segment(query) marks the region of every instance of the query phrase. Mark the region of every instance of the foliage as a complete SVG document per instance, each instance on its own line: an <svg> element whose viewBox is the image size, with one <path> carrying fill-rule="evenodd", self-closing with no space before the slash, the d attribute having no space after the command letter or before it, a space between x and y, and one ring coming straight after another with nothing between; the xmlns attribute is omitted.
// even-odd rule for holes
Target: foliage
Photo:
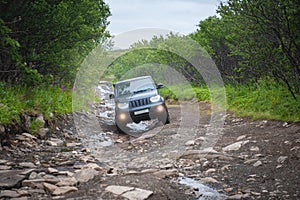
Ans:
<svg viewBox="0 0 300 200"><path fill-rule="evenodd" d="M249 116L255 119L272 119L290 121L300 121L300 95L296 100L291 96L286 88L272 80L262 80L255 84L240 85L236 86L232 85L227 85L226 89L227 91L227 97L229 110L235 111L236 115Z"/></svg>
<svg viewBox="0 0 300 200"><path fill-rule="evenodd" d="M238 85L232 84L226 84L226 93L228 106L227 110L234 111L237 116L245 116L250 117L255 120L258 119L269 119L289 121L289 122L296 121L300 121L300 95L296 100L290 95L288 90L280 84L273 80L269 79L270 80L261 80L257 83L239 84ZM187 90L182 90L182 87L175 86L161 89L160 94L170 103L181 101L186 101L195 100L195 95L199 101L211 101L210 96L210 90L206 87L194 87Z"/></svg>
<svg viewBox="0 0 300 200"><path fill-rule="evenodd" d="M159 37L155 36L149 41L140 41L136 43L130 48L126 51L118 53L121 55L108 67L108 69L106 72L106 76L113 75L118 80L122 78L131 70L138 70L133 74L130 75L146 75L145 72L154 76L159 80L164 80L167 78L162 76L169 71L170 68L177 71L178 73L183 75L183 77L194 84L199 84L204 83L201 74L194 68L193 63L189 62L195 57L195 53L200 53L194 51L195 47L193 46L198 43L192 43L190 39L186 39L186 36L181 36L171 33L165 37L161 36ZM206 52L201 52L203 57L207 56ZM141 66L143 66L142 70L137 69ZM168 69L165 67L169 66ZM176 81L173 77L174 81Z"/></svg>
<svg viewBox="0 0 300 200"><path fill-rule="evenodd" d="M229 82L245 83L246 82L259 82L259 80L270 77L285 85L288 89L293 97L296 98L296 94L300 94L299 86L300 82L300 6L299 1L295 0L229 0L225 3L221 3L218 10L220 17L211 17L199 23L199 29L191 36L208 50L212 55L224 78Z"/></svg>
<svg viewBox="0 0 300 200"><path fill-rule="evenodd" d="M40 113L44 115L48 119L53 115L60 115L66 113L72 112L72 93L70 89L65 89L53 87L36 87L32 88L24 86L11 86L4 83L0 83L0 124L7 124L14 120L19 121L20 113L25 112Z"/></svg>
<svg viewBox="0 0 300 200"><path fill-rule="evenodd" d="M0 51L5 53L0 56L1 63L0 68L1 73L0 80L7 81L8 78L13 82L22 81L29 85L47 81L53 83L57 83L62 81L66 83L72 83L75 77L78 68L84 57L94 48L105 40L109 36L106 30L108 23L107 19L110 14L108 6L101 0L87 0L79 1L59 0L55 1L43 0L30 1L26 0L21 3L17 1L10 1L0 0L0 34L1 38L0 47Z"/></svg>
<svg viewBox="0 0 300 200"><path fill-rule="evenodd" d="M187 89L185 85L177 85L175 86L167 87L160 89L160 93L166 100L170 100L172 103L175 99L175 101L190 101L192 100L205 101L209 102L211 100L209 90L208 88L204 86L198 87L188 87ZM185 88L184 90L181 88Z"/></svg>

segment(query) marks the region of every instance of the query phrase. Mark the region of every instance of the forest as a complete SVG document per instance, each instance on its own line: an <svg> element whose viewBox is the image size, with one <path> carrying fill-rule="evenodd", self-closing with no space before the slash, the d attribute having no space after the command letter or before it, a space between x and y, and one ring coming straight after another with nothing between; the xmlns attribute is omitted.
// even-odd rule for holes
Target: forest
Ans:
<svg viewBox="0 0 300 200"><path fill-rule="evenodd" d="M228 109L234 111L238 114L258 118L266 118L291 121L300 121L300 3L296 0L228 0L219 4L216 15L199 22L195 31L187 36L181 36L171 32L167 38L161 37L155 37L150 41L141 41L133 46L129 52L112 63L106 72L107 76L113 75L115 80L121 78L123 74L137 66L149 63L157 63L173 66L191 82L199 100L209 101L209 94L200 74L196 72L192 65L185 60L167 51L160 50L159 46L169 43L175 44L184 37L190 37L205 49L212 58L219 70L225 84L227 96ZM0 123L8 123L13 119L17 120L20 112L26 110L42 112L48 117L52 113L60 115L72 111L71 99L72 87L77 74L84 59L94 48L110 40L111 36L107 29L109 25L108 17L111 15L109 6L102 0L84 0L80 1L68 0L42 0L30 1L26 0L21 4L14 0L10 1L0 0L0 113ZM177 88L166 88L162 93L167 98L176 100L171 91ZM181 47L188 52L190 47L186 45ZM136 52L134 48L144 48Z"/></svg>

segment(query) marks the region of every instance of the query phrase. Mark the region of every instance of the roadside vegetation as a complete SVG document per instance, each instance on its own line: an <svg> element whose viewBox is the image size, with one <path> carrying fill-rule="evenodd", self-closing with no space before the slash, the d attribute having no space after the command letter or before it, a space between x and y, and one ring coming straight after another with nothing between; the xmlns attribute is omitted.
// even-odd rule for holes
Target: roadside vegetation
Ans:
<svg viewBox="0 0 300 200"><path fill-rule="evenodd" d="M38 0L34 1L24 0L21 4L15 1L6 1L0 0L0 124L8 124L13 121L20 122L20 115L23 113L37 113L42 114L46 118L53 116L61 115L72 111L72 91L67 88L72 88L77 73L83 60L89 52L108 38L109 34L106 29L109 23L107 19L110 15L110 11L108 5L102 0L69 1L65 0L53 1ZM39 125L32 123L34 130Z"/></svg>
<svg viewBox="0 0 300 200"><path fill-rule="evenodd" d="M49 118L53 115L60 115L72 111L72 90L60 87L67 84L70 89L73 84L81 63L91 50L100 44L106 44L110 36L106 29L109 24L108 18L110 14L109 7L101 0L89 0L81 2L65 1L50 2L42 0L32 1L24 1L21 5L14 2L0 0L0 124L6 124L14 120L18 121L21 112L38 112ZM213 16L199 22L197 30L189 36L208 52L218 68L225 84L228 109L233 111L238 115L251 117L255 119L274 119L288 121L300 121L300 7L297 0L229 0L224 3L220 3L218 10L218 16ZM117 80L124 78L126 74L131 76L138 75L150 75L155 76L158 82L165 80L164 74L168 74L169 70L166 66L170 66L180 74L190 83L191 87L183 89L180 85L176 85L177 77L169 77L170 85L160 91L170 102L195 99L202 101L210 101L210 94L200 73L185 59L175 54L173 50L166 51L163 47L170 45L180 49L191 59L194 55L189 44L179 46L185 37L171 33L166 37L155 37L149 41L141 41L135 44L125 53L111 64L105 73L106 76L113 77Z"/></svg>
<svg viewBox="0 0 300 200"><path fill-rule="evenodd" d="M295 100L290 94L288 90L283 86L273 81L267 80L269 81L261 81L257 84L238 85L228 84L225 86L226 92L227 110L234 112L236 116L250 117L253 120L263 119L282 120L280 121L295 122L300 121L300 98ZM211 101L209 89L205 86L201 87L194 87L189 90L182 90L178 87L164 88L160 90L160 94L171 104L175 104L179 101L187 101L194 100L210 102Z"/></svg>
<svg viewBox="0 0 300 200"><path fill-rule="evenodd" d="M43 114L44 118L49 120L53 117L72 112L72 93L71 89L62 87L61 88L53 87L46 87L42 86L38 87L30 88L23 86L13 86L1 83L0 86L0 94L1 98L0 109L0 124L8 124L13 121L20 122L20 114L25 113L23 112L30 113Z"/></svg>
<svg viewBox="0 0 300 200"><path fill-rule="evenodd" d="M300 98L294 99L286 88L278 83L274 82L266 81L261 81L257 84L252 84L235 86L229 85L226 86L227 98L228 109L235 112L236 116L249 116L253 119L270 119L281 120L290 122L295 121L293 122L300 121Z"/></svg>

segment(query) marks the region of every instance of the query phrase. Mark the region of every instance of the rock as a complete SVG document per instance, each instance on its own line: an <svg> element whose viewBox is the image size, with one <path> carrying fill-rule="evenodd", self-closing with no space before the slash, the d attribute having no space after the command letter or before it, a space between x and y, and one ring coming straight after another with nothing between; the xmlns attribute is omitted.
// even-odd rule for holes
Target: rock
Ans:
<svg viewBox="0 0 300 200"><path fill-rule="evenodd" d="M52 138L46 142L47 145L52 146L62 146L64 142L64 141L61 140L57 138Z"/></svg>
<svg viewBox="0 0 300 200"><path fill-rule="evenodd" d="M57 173L58 173L58 170L50 167L49 166L48 171L50 174Z"/></svg>
<svg viewBox="0 0 300 200"><path fill-rule="evenodd" d="M249 159L244 162L246 164L250 164L255 162L259 160L255 158L253 159Z"/></svg>
<svg viewBox="0 0 300 200"><path fill-rule="evenodd" d="M61 175L68 176L70 177L74 175L74 173L69 171L58 171L57 175Z"/></svg>
<svg viewBox="0 0 300 200"><path fill-rule="evenodd" d="M5 128L1 123L0 126L0 134L5 133Z"/></svg>
<svg viewBox="0 0 300 200"><path fill-rule="evenodd" d="M226 171L231 170L229 169L233 166L231 165L226 165L221 168L222 171Z"/></svg>
<svg viewBox="0 0 300 200"><path fill-rule="evenodd" d="M12 188L16 187L24 180L26 176L25 175L21 175L22 170L2 170L4 171L0 171L0 188Z"/></svg>
<svg viewBox="0 0 300 200"><path fill-rule="evenodd" d="M78 181L78 182L82 183L87 182L92 179L100 173L94 169L89 168L87 169L83 169L79 171L77 171L74 175L74 176Z"/></svg>
<svg viewBox="0 0 300 200"><path fill-rule="evenodd" d="M66 143L66 146L69 147L74 147L82 145L82 143L78 143L73 142L69 143Z"/></svg>
<svg viewBox="0 0 300 200"><path fill-rule="evenodd" d="M168 169L173 168L173 164L170 163L165 165L160 165L159 168L162 169Z"/></svg>
<svg viewBox="0 0 300 200"><path fill-rule="evenodd" d="M30 174L36 170L34 169L29 169L24 171L23 171L19 174L21 175L25 175L26 176Z"/></svg>
<svg viewBox="0 0 300 200"><path fill-rule="evenodd" d="M245 199L246 199L251 195L248 193L244 194L236 194L228 197L228 199L236 200Z"/></svg>
<svg viewBox="0 0 300 200"><path fill-rule="evenodd" d="M22 195L17 192L18 191L9 190L4 190L0 191L0 198L5 198L3 199L10 198L17 198L21 196Z"/></svg>
<svg viewBox="0 0 300 200"><path fill-rule="evenodd" d="M217 171L216 170L215 168L212 168L208 169L206 172L205 170L205 174L209 174Z"/></svg>
<svg viewBox="0 0 300 200"><path fill-rule="evenodd" d="M288 127L289 126L288 122L284 122L282 126L284 127Z"/></svg>
<svg viewBox="0 0 300 200"><path fill-rule="evenodd" d="M245 181L248 182L253 182L257 180L254 178L249 178Z"/></svg>
<svg viewBox="0 0 300 200"><path fill-rule="evenodd" d="M21 167L28 168L36 168L36 165L30 162L23 162L19 163L20 168Z"/></svg>
<svg viewBox="0 0 300 200"><path fill-rule="evenodd" d="M8 170L12 168L11 166L4 165L0 165L0 170Z"/></svg>
<svg viewBox="0 0 300 200"><path fill-rule="evenodd" d="M66 193L78 191L78 188L77 188L73 186L62 186L64 187L60 187L56 188L52 194L56 196L61 195L68 194Z"/></svg>
<svg viewBox="0 0 300 200"><path fill-rule="evenodd" d="M59 178L59 182L55 185L60 186L73 186L77 184L78 182L75 177L66 177L64 178Z"/></svg>
<svg viewBox="0 0 300 200"><path fill-rule="evenodd" d="M153 194L153 192L151 191L138 188L123 186L115 185L111 185L107 187L106 186L105 190L117 195L121 195L123 197L128 199L129 200L145 200Z"/></svg>
<svg viewBox="0 0 300 200"><path fill-rule="evenodd" d="M251 194L255 196L261 196L261 193L251 191Z"/></svg>
<svg viewBox="0 0 300 200"><path fill-rule="evenodd" d="M242 135L240 136L235 140L239 141L242 140L246 138L246 135Z"/></svg>
<svg viewBox="0 0 300 200"><path fill-rule="evenodd" d="M40 128L38 133L37 134L40 139L45 139L49 133L50 132L49 128Z"/></svg>
<svg viewBox="0 0 300 200"><path fill-rule="evenodd" d="M191 146L195 145L195 141L194 140L190 140L186 142L185 145L186 146Z"/></svg>
<svg viewBox="0 0 300 200"><path fill-rule="evenodd" d="M240 141L229 145L221 149L225 152L230 151L235 151L239 150L242 146L250 142L248 141L250 140L246 140L244 141Z"/></svg>
<svg viewBox="0 0 300 200"><path fill-rule="evenodd" d="M250 149L250 151L259 152L260 151L259 147L255 146L252 146Z"/></svg>
<svg viewBox="0 0 300 200"><path fill-rule="evenodd" d="M200 181L204 183L218 183L220 182L215 179L211 177L204 177L206 178L201 178Z"/></svg>
<svg viewBox="0 0 300 200"><path fill-rule="evenodd" d="M23 129L26 131L30 132L31 122L31 117L29 115L25 114L21 114L20 116L21 124L23 125Z"/></svg>
<svg viewBox="0 0 300 200"><path fill-rule="evenodd" d="M153 193L152 191L136 188L134 190L126 192L127 193L122 194L122 196L130 200L145 200L149 198Z"/></svg>
<svg viewBox="0 0 300 200"><path fill-rule="evenodd" d="M262 162L258 160L259 161L257 161L252 165L255 167L261 166L263 163Z"/></svg>
<svg viewBox="0 0 300 200"><path fill-rule="evenodd" d="M38 139L34 136L28 133L22 133L21 135L32 140L36 140Z"/></svg>
<svg viewBox="0 0 300 200"><path fill-rule="evenodd" d="M54 184L58 183L60 180L55 176L46 174L46 175L43 176L43 179L45 179L45 182L49 183Z"/></svg>
<svg viewBox="0 0 300 200"><path fill-rule="evenodd" d="M226 188L223 190L227 193L232 192L234 189L231 187L227 188Z"/></svg>
<svg viewBox="0 0 300 200"><path fill-rule="evenodd" d="M277 160L278 163L283 164L286 160L288 157L289 156L280 156Z"/></svg>
<svg viewBox="0 0 300 200"><path fill-rule="evenodd" d="M153 173L159 171L158 169L145 169L140 172L142 173Z"/></svg>
<svg viewBox="0 0 300 200"><path fill-rule="evenodd" d="M34 179L30 180L25 180L22 182L22 186L27 187L25 186L33 188L38 188L42 189L43 188L43 184L45 181L45 179Z"/></svg>
<svg viewBox="0 0 300 200"><path fill-rule="evenodd" d="M282 165L278 165L277 164L276 169L278 169L282 167Z"/></svg>
<svg viewBox="0 0 300 200"><path fill-rule="evenodd" d="M291 151L298 151L300 148L300 146L294 146L294 147L289 150Z"/></svg>
<svg viewBox="0 0 300 200"><path fill-rule="evenodd" d="M8 163L8 160L0 159L0 165L4 165L4 164Z"/></svg>
<svg viewBox="0 0 300 200"><path fill-rule="evenodd" d="M103 170L104 169L97 164L95 163L89 163L85 165L84 164L83 169L93 169L99 171Z"/></svg>
<svg viewBox="0 0 300 200"><path fill-rule="evenodd" d="M162 179L165 178L173 176L177 176L178 174L177 170L175 169L172 169L168 170L161 170L153 173L153 175L154 175Z"/></svg>
<svg viewBox="0 0 300 200"><path fill-rule="evenodd" d="M30 180L37 179L41 179L42 177L34 171L32 172L31 173L29 177Z"/></svg>
<svg viewBox="0 0 300 200"><path fill-rule="evenodd" d="M227 155L225 155L222 153L217 152L216 150L210 149L205 149L201 150L190 150L186 151L181 155L178 157L181 159L192 159L190 160L197 159L205 159L203 158L209 159L213 159L228 160L232 160L233 158Z"/></svg>
<svg viewBox="0 0 300 200"><path fill-rule="evenodd" d="M206 140L205 139L204 137L199 137L195 139L196 144L197 143L200 143Z"/></svg>
<svg viewBox="0 0 300 200"><path fill-rule="evenodd" d="M47 183L43 183L44 188L52 194L58 187L55 185Z"/></svg>
<svg viewBox="0 0 300 200"><path fill-rule="evenodd" d="M74 192L78 191L78 188L69 186L58 187L55 185L47 183L42 184L44 185L45 189L51 193L51 194L56 196L61 195L63 195L70 192Z"/></svg>
<svg viewBox="0 0 300 200"><path fill-rule="evenodd" d="M121 186L115 185L111 185L107 187L106 186L105 190L117 195L120 195L126 192L134 190L134 187Z"/></svg>

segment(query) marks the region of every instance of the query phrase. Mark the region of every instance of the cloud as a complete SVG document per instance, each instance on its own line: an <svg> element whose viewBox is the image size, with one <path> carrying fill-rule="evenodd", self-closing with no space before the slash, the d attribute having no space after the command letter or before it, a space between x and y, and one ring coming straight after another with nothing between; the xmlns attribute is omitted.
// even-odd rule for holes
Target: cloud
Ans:
<svg viewBox="0 0 300 200"><path fill-rule="evenodd" d="M105 0L111 9L112 15L109 19L110 21L109 31L113 34L118 34L123 32L146 27L166 29L185 34L194 32L199 21L211 16L215 15L218 3L218 0L144 0Z"/></svg>

